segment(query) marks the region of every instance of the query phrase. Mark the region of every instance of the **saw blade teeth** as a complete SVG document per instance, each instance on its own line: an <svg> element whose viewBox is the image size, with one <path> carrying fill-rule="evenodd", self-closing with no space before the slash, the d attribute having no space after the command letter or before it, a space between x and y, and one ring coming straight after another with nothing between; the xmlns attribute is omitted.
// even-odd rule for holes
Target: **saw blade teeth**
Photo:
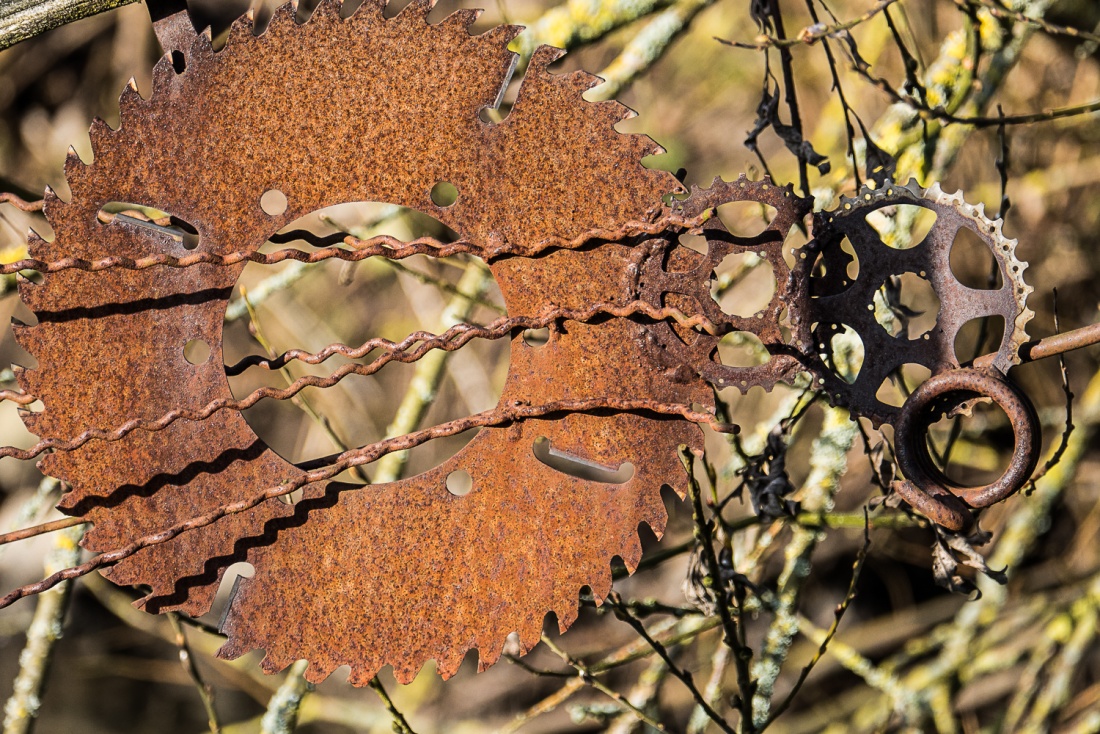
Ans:
<svg viewBox="0 0 1100 734"><path fill-rule="evenodd" d="M93 159L96 160L99 156L100 151L106 143L108 143L115 131L103 119L96 117L93 121L89 129L89 138Z"/></svg>
<svg viewBox="0 0 1100 734"><path fill-rule="evenodd" d="M434 8L438 0L412 0L406 7L402 9L394 19L396 21L407 21L411 19L422 19L427 23L427 17Z"/></svg>
<svg viewBox="0 0 1100 734"><path fill-rule="evenodd" d="M537 47L532 54L528 63L527 76L531 75L532 73L550 75L547 67L564 56L566 55L566 50L553 46L544 44Z"/></svg>
<svg viewBox="0 0 1100 734"><path fill-rule="evenodd" d="M310 660L307 666L303 676L309 684L318 685L330 676L339 666L335 662L327 660L323 661L314 660Z"/></svg>
<svg viewBox="0 0 1100 734"><path fill-rule="evenodd" d="M483 13L483 9L468 9L464 8L455 11L444 18L438 25L441 27L453 28L468 33L470 28Z"/></svg>
<svg viewBox="0 0 1100 734"><path fill-rule="evenodd" d="M230 48L242 43L246 43L257 36L260 31L257 26L254 17L249 13L238 18L231 24L225 44L226 48Z"/></svg>
<svg viewBox="0 0 1100 734"><path fill-rule="evenodd" d="M511 24L497 26L475 37L506 49L524 30L523 26ZM520 55L509 50L509 52L517 62Z"/></svg>
<svg viewBox="0 0 1100 734"><path fill-rule="evenodd" d="M349 684L358 687L362 687L367 685L373 680L380 670L382 666L378 664L361 664L351 666L352 669L347 679Z"/></svg>
<svg viewBox="0 0 1100 734"><path fill-rule="evenodd" d="M138 91L136 80L131 78L123 88L120 94L119 100L120 118L120 126L124 124L127 116L137 111L144 102Z"/></svg>
<svg viewBox="0 0 1100 734"><path fill-rule="evenodd" d="M379 17L383 17L388 0L364 0L360 6L351 14L350 19L362 20L372 15Z"/></svg>
<svg viewBox="0 0 1100 734"><path fill-rule="evenodd" d="M593 104L593 109L607 118L609 124L613 127L620 122L637 117L637 113L627 106L615 100L608 100L599 102Z"/></svg>
<svg viewBox="0 0 1100 734"><path fill-rule="evenodd" d="M603 82L602 78L596 75L583 70L578 70L560 76L562 80L570 85L579 93L583 93L597 86ZM631 117L636 116L633 110L631 110Z"/></svg>
<svg viewBox="0 0 1100 734"><path fill-rule="evenodd" d="M180 78L181 74L177 74L175 68L169 55L165 55L160 58L153 67L151 78L152 78L152 89L151 96L159 95L167 93L170 88L177 87L181 82Z"/></svg>
<svg viewBox="0 0 1100 734"><path fill-rule="evenodd" d="M477 672L482 674L498 662L503 652L504 642L498 648L497 646L481 648L477 648L478 655ZM522 650L520 654L526 654Z"/></svg>
<svg viewBox="0 0 1100 734"><path fill-rule="evenodd" d="M263 30L263 35L269 35L271 31L281 25L290 23L297 25L297 2L286 2L277 7L272 14Z"/></svg>
<svg viewBox="0 0 1100 734"><path fill-rule="evenodd" d="M341 0L322 0L316 6L309 17L309 22L326 20L331 21L340 21Z"/></svg>
<svg viewBox="0 0 1100 734"><path fill-rule="evenodd" d="M448 680L458 673L469 649L459 646L447 652L439 654L435 659L437 671L443 680Z"/></svg>

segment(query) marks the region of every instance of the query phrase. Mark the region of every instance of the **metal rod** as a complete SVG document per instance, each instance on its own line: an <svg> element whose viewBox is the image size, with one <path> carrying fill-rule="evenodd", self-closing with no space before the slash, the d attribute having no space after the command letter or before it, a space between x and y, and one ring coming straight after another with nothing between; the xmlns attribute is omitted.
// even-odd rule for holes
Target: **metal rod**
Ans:
<svg viewBox="0 0 1100 734"><path fill-rule="evenodd" d="M88 521L78 517L69 517L6 533L0 535L0 546L10 543L19 541L82 524Z"/></svg>
<svg viewBox="0 0 1100 734"><path fill-rule="evenodd" d="M1031 362L1061 354L1100 343L1100 322L1091 325L1029 342L1021 346L1019 353L1022 363ZM996 357L996 353L985 355L974 360L973 367L980 369L988 368Z"/></svg>

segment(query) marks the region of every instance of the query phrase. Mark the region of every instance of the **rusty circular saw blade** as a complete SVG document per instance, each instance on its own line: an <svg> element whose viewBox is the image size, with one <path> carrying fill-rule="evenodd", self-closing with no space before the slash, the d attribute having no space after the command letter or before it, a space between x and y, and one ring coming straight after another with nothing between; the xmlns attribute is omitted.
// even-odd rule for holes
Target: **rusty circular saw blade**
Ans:
<svg viewBox="0 0 1100 734"><path fill-rule="evenodd" d="M782 253L790 232L811 210L813 201L796 195L791 185L778 186L768 178L749 180L744 174L729 182L717 176L709 187L692 186L688 198L674 202L674 208L688 218L703 217L708 210L714 213L699 228L707 246L707 253L698 253L671 239L654 239L638 252L641 260L632 272L639 297L656 306L677 306L688 313L702 313L716 328L714 334L702 333L663 321L650 325L651 352L660 363L689 370L716 387L735 387L743 392L757 385L769 390L780 382L791 382L796 374L806 370L801 354L810 348L809 334L801 317L806 299L804 274L800 269L791 270ZM776 286L768 304L747 318L725 312L710 294L717 267L729 255L752 253L770 265ZM758 234L743 237L730 232L716 212L722 204L750 201L771 207L776 214ZM739 367L722 364L717 350L722 335L733 332L744 332L756 335L770 355L766 362L757 366ZM790 331L785 334L782 326L785 314Z"/></svg>
<svg viewBox="0 0 1100 734"><path fill-rule="evenodd" d="M810 273L815 264L812 257L804 261L811 296L802 319L812 327L812 348L807 356L819 388L833 404L844 405L856 415L867 417L876 425L895 423L901 409L883 402L876 394L882 382L904 364L920 364L936 375L959 367L961 361L955 350L955 339L963 325L976 318L1002 315L1005 327L990 365L1003 373L1020 361L1019 347L1027 341L1026 325L1034 315L1025 302L1033 289L1022 280L1027 264L1016 258L1016 241L1003 236L1001 221L986 218L983 205L972 206L963 200L961 193L945 194L937 183L924 190L914 180L905 185L886 182L879 188L865 187L857 197L843 198L837 211L816 214L810 254L819 255L825 273ZM940 302L935 326L920 338L910 339L904 330L893 336L875 319L874 295L889 277L912 273L928 281ZM935 212L936 219L924 240L904 250L886 246L866 218L870 212L900 205L918 206ZM961 228L969 229L989 249L1000 273L1003 284L997 289L979 290L964 286L952 272L950 261L952 247ZM856 331L864 346L864 363L851 384L829 366L831 338L847 326ZM849 257L840 247L846 237L858 258L858 273L854 279L845 274Z"/></svg>
<svg viewBox="0 0 1100 734"><path fill-rule="evenodd" d="M417 1L389 20L380 2L369 2L346 19L326 0L304 24L284 5L259 37L245 18L234 23L224 50L214 51L206 34L171 42L182 52L182 74L166 56L156 66L148 100L130 86L122 93L120 129L96 121L90 130L95 162L85 165L72 153L66 165L71 201L47 192L45 213L57 237L29 242L35 258L138 256L183 248L154 230L101 223L96 214L109 201L133 202L171 212L199 229L199 253L259 248L273 233L311 211L352 200L388 202L427 212L470 241L528 244L657 216L662 196L681 189L671 173L643 168L640 158L662 150L648 138L613 130L630 111L617 103L587 103L580 96L597 81L588 73L550 74L546 67L563 53L545 46L534 52L512 111L499 125L482 122L478 111L497 104L516 60L507 47L520 29L505 26L471 37L476 11L459 11L435 25L426 22L431 3ZM256 575L242 581L226 612L224 658L263 648L268 672L307 658L307 679L319 682L341 665L351 666L350 681L364 685L387 663L405 683L431 658L444 678L454 674L469 650L478 649L481 669L497 660L506 637L515 630L525 651L537 644L548 611L563 631L576 619L581 586L601 600L612 584L609 564L616 555L633 571L640 559L639 523L661 535L667 518L660 487L686 492L678 446L701 449L701 431L684 421L610 411L525 421L482 430L463 450L430 472L389 484L356 488L334 483L310 487L294 506L273 500L139 552L108 569L115 583L147 586L144 609L200 615L209 609L226 567L241 560L253 564ZM243 265L51 273L41 285L21 283L21 295L39 322L16 331L40 366L20 374L21 387L43 400L45 411L25 417L30 431L57 438L231 398L221 351L223 314ZM301 474L259 441L238 411L220 411L203 422L178 421L157 432L140 431L43 458L41 469L72 484L60 508L93 524L83 542L90 551L112 549ZM646 353L646 326L623 318L597 323L567 323L536 349L515 335L502 403L542 404L565 399L642 397L712 407L712 397L701 383L664 380ZM564 308L631 298L622 281L634 248L611 242L582 250L557 249L535 258L503 257L489 263L511 314L536 313L551 302ZM624 484L601 484L558 472L535 458L532 444L542 437L556 450L605 467L632 462L635 474ZM453 183L460 193L454 206L438 208L428 193L439 180ZM263 213L259 198L271 188L285 193L289 207L276 217ZM184 345L195 338L211 345L211 359L197 366L184 359ZM474 490L459 498L444 487L450 471L468 471Z"/></svg>

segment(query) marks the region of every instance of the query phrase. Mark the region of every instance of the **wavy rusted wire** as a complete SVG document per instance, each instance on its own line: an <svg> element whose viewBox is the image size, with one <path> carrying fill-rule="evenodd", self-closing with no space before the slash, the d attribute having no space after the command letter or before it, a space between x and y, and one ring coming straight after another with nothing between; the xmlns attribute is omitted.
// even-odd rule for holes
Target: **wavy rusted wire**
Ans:
<svg viewBox="0 0 1100 734"><path fill-rule="evenodd" d="M474 428L497 427L520 421L561 413L567 414L609 410L619 412L675 416L694 423L706 425L720 433L737 433L737 425L720 422L710 413L696 411L687 405L639 399L592 398L577 400L562 400L539 405L514 403L394 438L386 439L342 453L329 465L305 473L300 477L269 488L240 501L228 504L138 539L123 547L98 554L84 563L58 572L38 582L18 587L0 599L0 608L7 607L19 599L45 591L64 581L85 575L99 568L119 562L145 548L167 542L186 532L208 526L227 516L247 511L268 500L287 495L307 485L331 479L350 468L371 463L392 452L410 449L434 439L455 435Z"/></svg>
<svg viewBox="0 0 1100 734"><path fill-rule="evenodd" d="M259 388L242 399L218 398L197 409L177 409L152 419L133 419L112 430L91 428L70 439L45 438L26 450L10 446L0 447L0 458L33 459L49 450L73 451L93 440L116 441L137 430L155 432L163 430L179 420L202 421L223 410L244 411L264 399L287 400L309 387L324 388L333 387L349 375L372 375L391 361L413 363L436 348L454 352L487 328L460 323L439 336L423 339L424 334L414 334L397 344L389 342L392 347L367 364L354 363L341 366L326 377L309 375L301 377L282 389L267 387ZM700 324L713 331L713 324L701 316L687 317L677 309L668 307L659 309L639 300L625 304L597 304L588 310L559 309L536 318L513 317L490 333L489 338L500 338L513 328L539 328L561 318L582 321L605 315L624 317L629 315L642 314L658 318L674 318L689 328ZM537 326L527 327L523 323L531 323Z"/></svg>
<svg viewBox="0 0 1100 734"><path fill-rule="evenodd" d="M436 257L446 257L459 254L472 254L488 261L504 256L533 257L552 249L577 249L595 241L619 241L633 237L650 236L672 231L690 231L706 221L708 215L690 218L669 214L650 222L632 222L616 229L595 228L573 238L553 237L531 246L506 243L484 246L462 240L450 243L443 243L431 237L418 238L407 242L388 235L380 235L363 240L349 235L342 240L350 249L327 247L309 253L293 248L268 253L240 250L223 254L200 252L179 256L160 253L137 258L113 256L93 260L71 257L50 261L28 258L0 266L0 274L12 274L28 270L47 274L74 269L89 272L98 272L111 269L142 270L158 266L184 268L199 265L230 266L248 262L270 265L290 260L311 264L333 259L354 262L377 256L393 259L402 259L420 254Z"/></svg>
<svg viewBox="0 0 1100 734"><path fill-rule="evenodd" d="M8 390L0 390L0 402L12 402L22 406L28 405L37 401L38 397L20 391Z"/></svg>
<svg viewBox="0 0 1100 734"><path fill-rule="evenodd" d="M41 200L32 202L28 202L17 195L9 192L0 192L0 204L7 203L24 212L42 212L45 203Z"/></svg>
<svg viewBox="0 0 1100 734"><path fill-rule="evenodd" d="M475 338L493 340L508 336L517 329L543 329L558 321L569 320L583 323L604 315L620 318L640 315L656 321L672 319L685 328L699 328L711 335L719 334L719 328L704 315L687 316L680 309L672 307L657 308L644 301L636 300L627 303L599 302L583 309L551 308L536 316L502 317L485 326L463 323L456 325L439 335L421 331L412 333L398 343L382 338L373 338L356 347L336 343L313 353L303 350L290 350L273 358L251 355L226 368L227 376L237 376L252 366L272 370L281 369L293 360L313 365L319 364L337 355L352 359L360 359L376 349L391 351L403 351L422 341L441 342L439 348L449 351L459 348Z"/></svg>

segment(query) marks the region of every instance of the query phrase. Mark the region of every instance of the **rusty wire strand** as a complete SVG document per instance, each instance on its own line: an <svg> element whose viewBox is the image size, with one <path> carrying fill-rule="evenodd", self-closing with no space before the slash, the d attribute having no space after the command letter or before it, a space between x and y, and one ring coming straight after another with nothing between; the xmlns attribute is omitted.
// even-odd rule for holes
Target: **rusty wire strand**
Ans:
<svg viewBox="0 0 1100 734"><path fill-rule="evenodd" d="M426 255L440 258L460 254L471 254L488 261L504 257L534 257L551 250L562 249L578 249L595 242L615 242L635 237L653 236L668 232L689 232L704 223L712 215L709 210L699 217L688 218L669 212L649 222L630 222L618 228L593 228L573 238L552 237L531 246L505 242L484 247L464 239L446 244L432 237L422 237L407 241L385 234L363 239L348 235L342 240L350 249L327 247L309 253L292 248L266 253L250 250L238 250L226 253L196 252L182 257L160 253L137 257L112 256L91 260L73 257L66 257L51 261L28 258L0 265L0 276L32 271L46 274L75 269L87 272L99 272L112 269L143 270L155 267L185 268L199 265L232 266L247 262L270 265L292 260L308 264L334 259L355 262L378 256L393 259L403 259L416 255Z"/></svg>
<svg viewBox="0 0 1100 734"><path fill-rule="evenodd" d="M15 194L10 192L0 192L0 204L7 203L24 212L33 213L41 212L45 203L41 200L31 202L27 201Z"/></svg>
<svg viewBox="0 0 1100 734"><path fill-rule="evenodd" d="M484 328L460 323L437 337L426 339L424 333L415 333L395 347L408 343L409 348L386 351L368 364L354 363L343 365L325 377L307 375L293 381L285 388L261 387L242 399L218 398L197 409L175 409L156 418L132 419L111 430L91 428L70 439L47 438L26 449L9 446L0 447L0 458L33 459L47 451L73 451L94 440L111 442L120 440L135 431L159 432L180 420L202 421L223 410L244 411L264 399L289 400L310 386L325 389L333 387L352 374L363 376L374 374L391 361L406 363L415 362L434 349L456 350L475 337ZM624 305L600 304L593 308L580 310L560 309L562 313L576 315L578 320L589 319L603 314L625 316L637 313L652 314L656 318L676 318L677 313L685 325L692 326L711 323L703 316L687 318L675 308L657 309L643 302L636 301ZM546 315L547 324L562 317ZM499 337L509 331L500 329Z"/></svg>
<svg viewBox="0 0 1100 734"><path fill-rule="evenodd" d="M333 458L330 463L239 501L225 505L152 534L144 536L121 548L101 553L82 564L62 570L40 581L17 588L0 599L0 608L7 607L19 599L45 591L67 580L80 577L100 568L114 564L148 547L162 544L184 533L211 525L224 517L245 512L268 500L288 495L303 487L332 479L348 469L368 464L389 453L413 448L431 440L456 435L475 428L498 427L521 421L561 414L612 412L675 417L706 426L719 433L731 433L739 430L737 426L717 421L712 414L693 410L690 406L644 399L592 398L576 400L560 400L538 405L514 403L390 439L386 439L345 452Z"/></svg>
<svg viewBox="0 0 1100 734"><path fill-rule="evenodd" d="M0 546L28 539L85 523L85 519L77 517L70 517L43 523L2 534L0 534Z"/></svg>
<svg viewBox="0 0 1100 734"><path fill-rule="evenodd" d="M0 402L10 402L15 403L21 406L26 406L38 401L38 397L20 391L4 389L0 391Z"/></svg>
<svg viewBox="0 0 1100 734"><path fill-rule="evenodd" d="M676 307L657 308L645 301L635 300L625 303L599 302L582 309L572 308L548 308L536 316L503 317L484 326L461 322L438 335L424 331L413 332L397 343L383 338L373 338L356 347L338 343L330 345L316 352L294 349L273 357L251 355L225 368L228 376L237 376L252 366L277 371L293 360L313 365L320 364L337 355L352 359L360 359L376 349L382 349L388 352L406 352L418 343L431 344L445 351L454 351L475 338L493 340L508 336L516 330L541 329L563 320L585 323L601 316L624 318L643 316L658 321L672 319L685 328L699 328L711 335L720 335L720 329L704 315L688 316Z"/></svg>

